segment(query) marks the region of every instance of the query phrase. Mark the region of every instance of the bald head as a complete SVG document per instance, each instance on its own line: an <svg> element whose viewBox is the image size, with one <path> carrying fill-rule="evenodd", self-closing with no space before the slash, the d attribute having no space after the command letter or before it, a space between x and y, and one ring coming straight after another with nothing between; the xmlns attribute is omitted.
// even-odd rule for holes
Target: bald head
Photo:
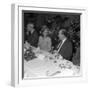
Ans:
<svg viewBox="0 0 90 90"><path fill-rule="evenodd" d="M60 29L58 36L60 40L62 40L66 38L67 38L67 33L66 29Z"/></svg>

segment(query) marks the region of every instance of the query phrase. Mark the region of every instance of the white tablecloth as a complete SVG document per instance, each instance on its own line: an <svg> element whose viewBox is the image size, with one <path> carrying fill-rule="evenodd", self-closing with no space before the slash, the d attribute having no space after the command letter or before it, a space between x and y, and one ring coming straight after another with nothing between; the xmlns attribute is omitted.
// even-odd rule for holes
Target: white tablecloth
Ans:
<svg viewBox="0 0 90 90"><path fill-rule="evenodd" d="M80 67L78 66L73 65L73 63L67 60L62 59L58 58L60 59L57 59L53 58L55 59L48 57L51 55L52 58L52 55L48 53L42 52L44 53L40 53L38 54L37 52L37 58L34 59L29 61L24 60L24 78L35 78L50 77L56 77L71 76L80 76Z"/></svg>

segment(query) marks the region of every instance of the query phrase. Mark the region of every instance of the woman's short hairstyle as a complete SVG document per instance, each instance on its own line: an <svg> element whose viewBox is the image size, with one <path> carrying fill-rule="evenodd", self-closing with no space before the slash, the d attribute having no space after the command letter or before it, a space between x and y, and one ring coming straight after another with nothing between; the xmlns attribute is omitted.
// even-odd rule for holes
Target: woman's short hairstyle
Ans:
<svg viewBox="0 0 90 90"><path fill-rule="evenodd" d="M49 34L49 29L50 28L46 27L41 31L41 34L43 34L43 32L47 30L47 34Z"/></svg>

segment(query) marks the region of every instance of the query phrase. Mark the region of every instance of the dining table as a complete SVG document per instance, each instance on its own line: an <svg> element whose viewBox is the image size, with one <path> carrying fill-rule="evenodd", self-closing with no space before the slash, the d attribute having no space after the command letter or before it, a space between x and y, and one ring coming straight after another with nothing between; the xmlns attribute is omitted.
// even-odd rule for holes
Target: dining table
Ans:
<svg viewBox="0 0 90 90"><path fill-rule="evenodd" d="M33 48L32 46L32 50L36 57L27 61L24 57L24 78L41 78L56 77L66 77L79 76L81 75L80 66L75 65L70 61L65 59L64 60L62 56L55 53L51 53L46 51L41 50L38 48ZM26 51L24 47L24 49L24 54Z"/></svg>

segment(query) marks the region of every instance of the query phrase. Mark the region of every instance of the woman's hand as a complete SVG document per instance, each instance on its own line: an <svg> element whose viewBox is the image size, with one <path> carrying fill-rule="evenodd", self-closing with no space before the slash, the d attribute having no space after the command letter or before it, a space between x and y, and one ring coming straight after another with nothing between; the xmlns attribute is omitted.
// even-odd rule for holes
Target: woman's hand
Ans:
<svg viewBox="0 0 90 90"><path fill-rule="evenodd" d="M28 49L30 48L30 44L26 41L24 45L25 48Z"/></svg>
<svg viewBox="0 0 90 90"><path fill-rule="evenodd" d="M57 50L52 51L55 53L53 54L57 54L58 53Z"/></svg>

